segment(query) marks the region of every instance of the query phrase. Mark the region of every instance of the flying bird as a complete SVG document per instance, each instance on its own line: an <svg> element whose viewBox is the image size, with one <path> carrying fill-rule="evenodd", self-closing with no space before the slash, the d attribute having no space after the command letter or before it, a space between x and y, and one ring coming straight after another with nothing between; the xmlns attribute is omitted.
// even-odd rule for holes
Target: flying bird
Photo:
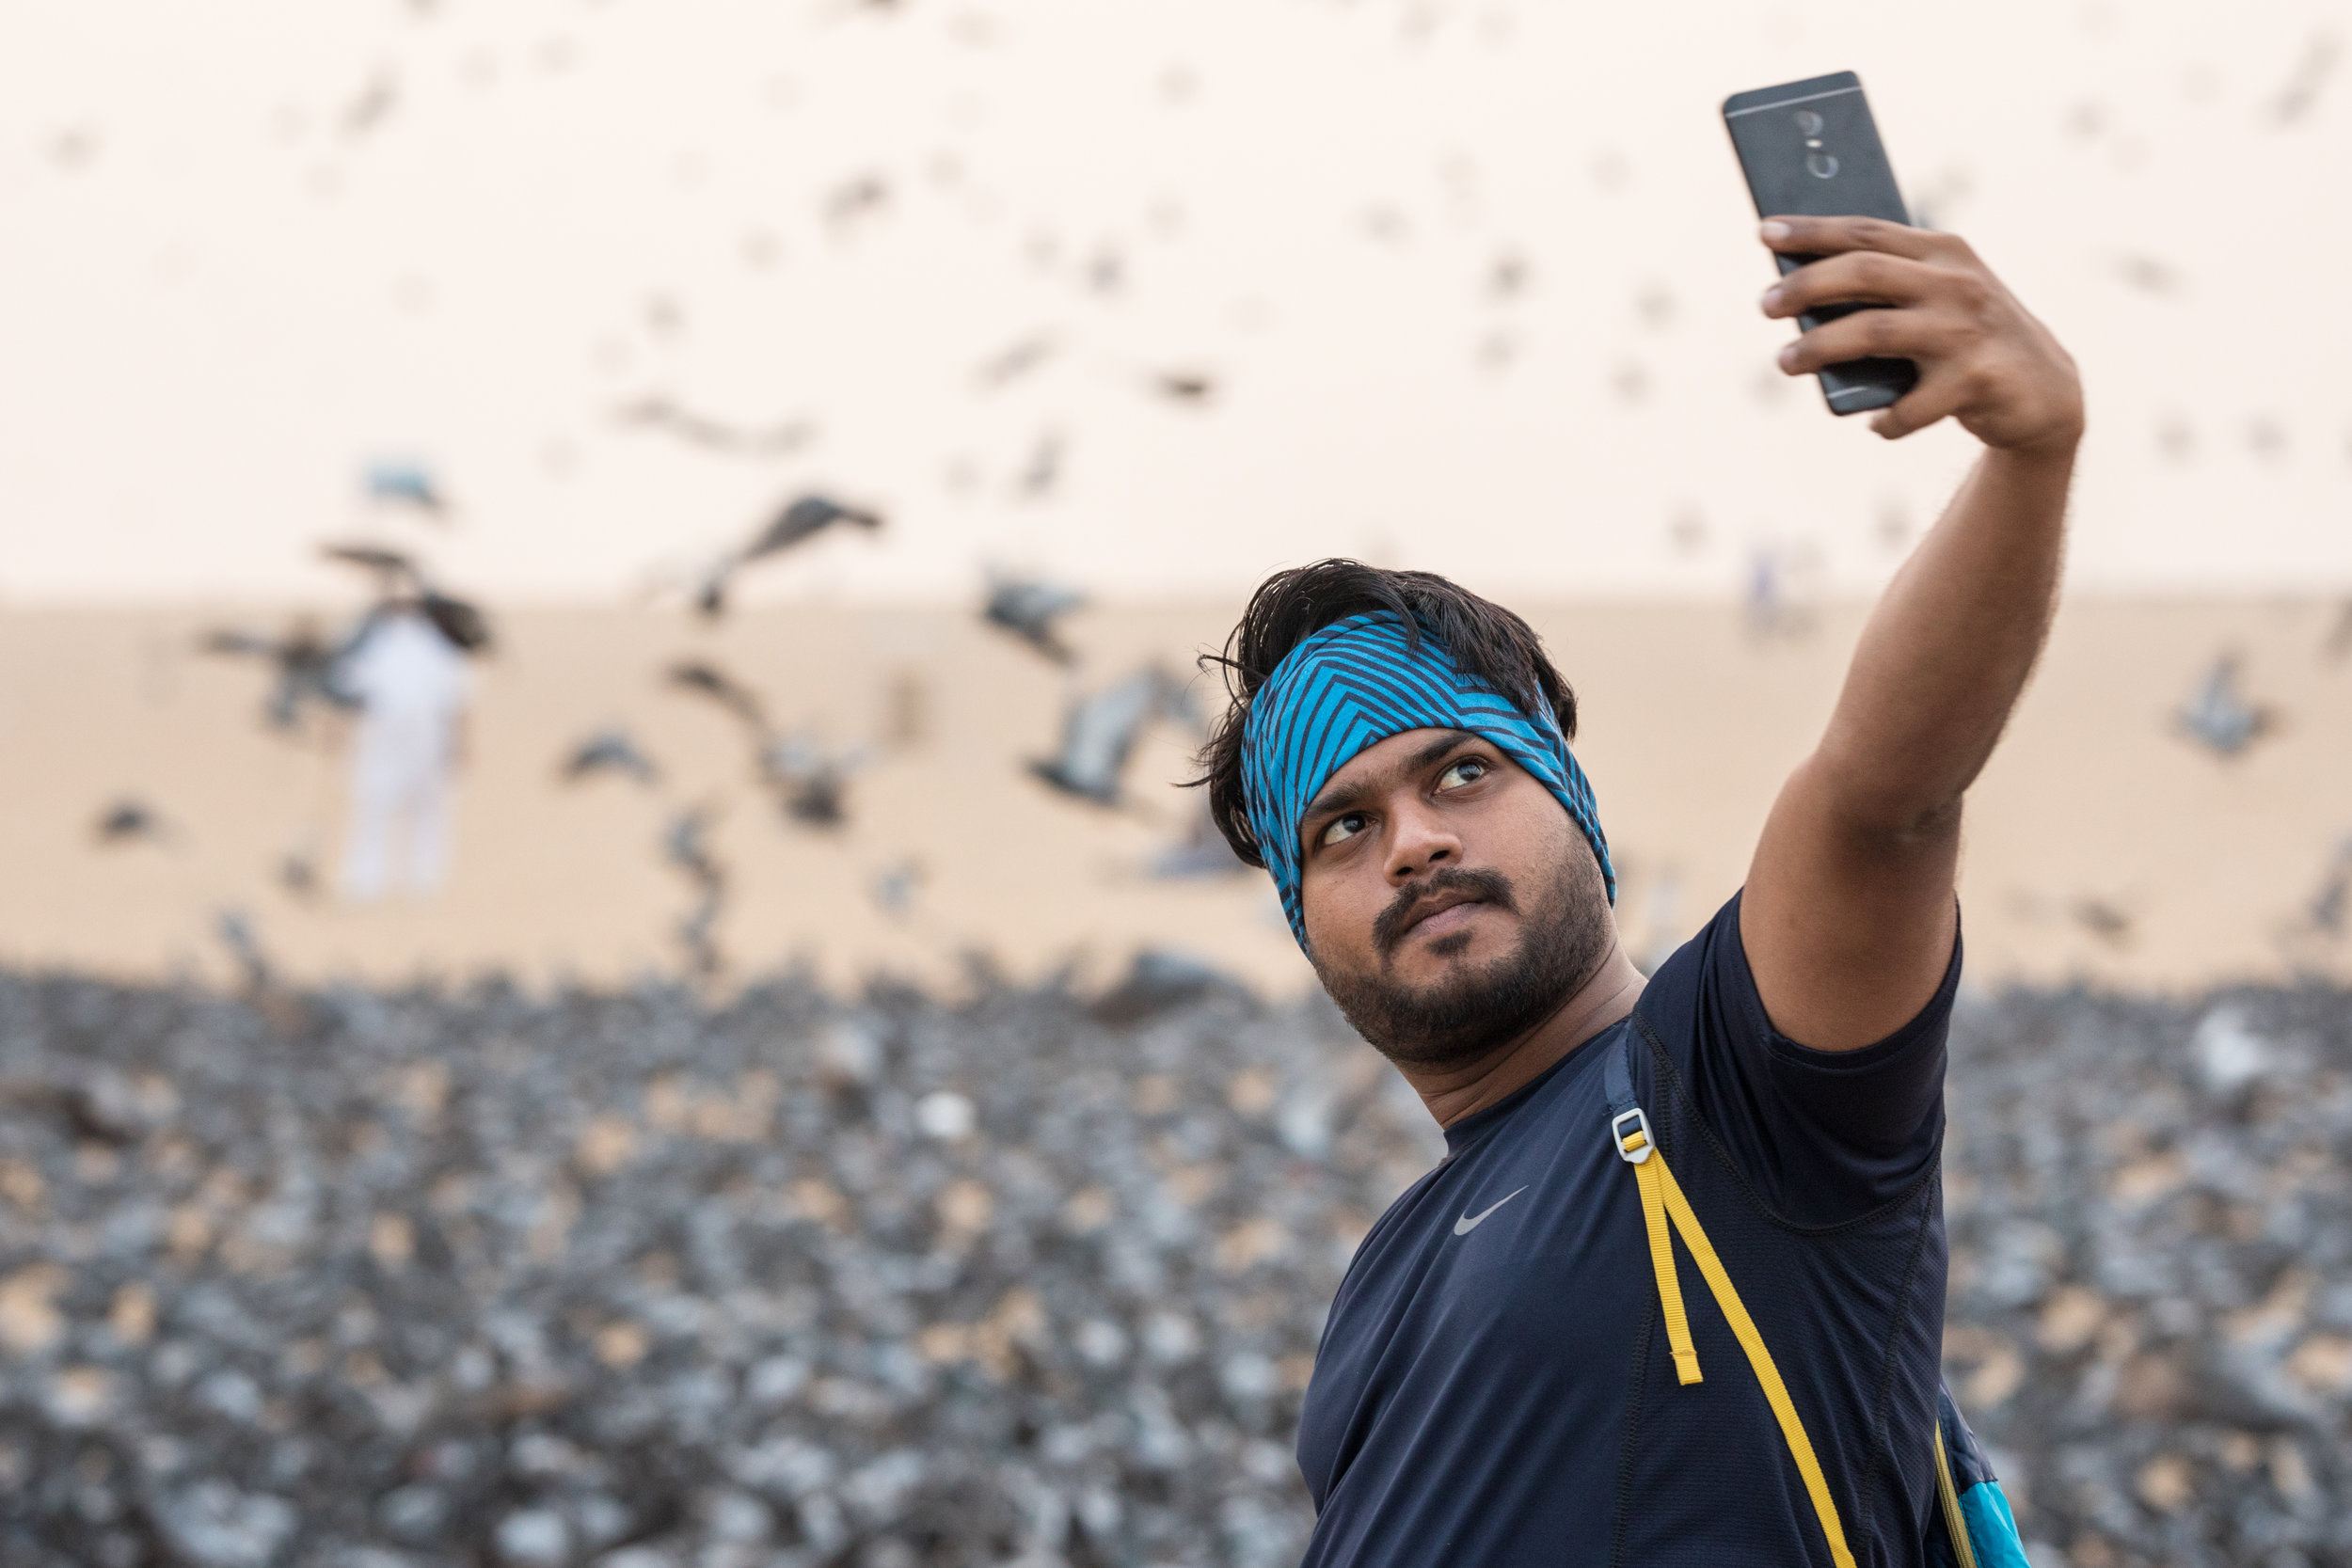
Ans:
<svg viewBox="0 0 2352 1568"><path fill-rule="evenodd" d="M758 694L714 665L701 661L686 661L673 666L666 676L670 685L704 696L742 724L752 746L755 771L761 784L773 791L786 816L811 826L833 827L846 819L846 783L867 760L863 746L831 753L804 733L778 734L771 725L765 705Z"/></svg>
<svg viewBox="0 0 2352 1568"><path fill-rule="evenodd" d="M575 783L591 776L609 772L626 775L642 785L651 786L659 778L659 768L653 761L642 752L627 731L613 726L595 733L576 746L561 767L560 775L565 783Z"/></svg>
<svg viewBox="0 0 2352 1568"><path fill-rule="evenodd" d="M1059 480L1064 453L1064 441L1058 433L1048 432L1041 436L1016 484L1023 495L1041 497L1050 494Z"/></svg>
<svg viewBox="0 0 2352 1568"><path fill-rule="evenodd" d="M885 867L873 878L869 887L875 903L885 913L895 918L903 918L909 913L923 879L923 868L917 861L905 860Z"/></svg>
<svg viewBox="0 0 2352 1568"><path fill-rule="evenodd" d="M1058 754L1029 762L1029 771L1057 791L1103 805L1120 804L1121 779L1138 736L1154 718L1181 714L1182 688L1162 671L1148 667L1096 693L1076 699L1066 711Z"/></svg>
<svg viewBox="0 0 2352 1568"><path fill-rule="evenodd" d="M853 526L871 531L879 529L884 520L877 512L843 504L822 494L809 493L793 499L766 528L744 546L723 556L705 575L694 598L697 610L707 618L723 614L734 577L751 562L783 552L818 533L837 526Z"/></svg>
<svg viewBox="0 0 2352 1568"><path fill-rule="evenodd" d="M357 705L335 682L339 662L355 645L356 634L330 644L313 619L302 616L281 636L232 628L215 628L198 639L198 652L211 656L258 658L274 670L276 682L264 705L265 720L271 727L282 731L294 729L312 703L330 709L349 709Z"/></svg>
<svg viewBox="0 0 2352 1568"><path fill-rule="evenodd" d="M371 77L346 107L343 114L342 128L346 135L355 138L365 135L387 119L396 104L398 97L398 80L389 70L380 70Z"/></svg>
<svg viewBox="0 0 2352 1568"><path fill-rule="evenodd" d="M2132 914L2095 895L2076 899L2069 911L2074 922L2089 933L2110 947L2122 948L2129 945L2135 933Z"/></svg>
<svg viewBox="0 0 2352 1568"><path fill-rule="evenodd" d="M617 408L614 416L623 422L662 430L689 443L711 451L759 456L781 455L800 450L815 436L815 426L807 420L793 420L762 429L735 425L691 411L663 396L650 395Z"/></svg>
<svg viewBox="0 0 2352 1568"><path fill-rule="evenodd" d="M815 827L836 827L846 819L846 789L848 781L866 759L863 747L829 753L810 736L798 733L775 738L762 747L758 757L762 777L775 791L784 812L793 819Z"/></svg>
<svg viewBox="0 0 2352 1568"><path fill-rule="evenodd" d="M976 379L984 388L993 388L1004 386L1037 369L1052 356L1057 346L1050 333L1039 332L1017 341L983 361L976 373Z"/></svg>
<svg viewBox="0 0 2352 1568"><path fill-rule="evenodd" d="M2323 654L2330 662L2340 660L2348 653L2352 653L2352 599L2340 604L2333 622L2323 644Z"/></svg>
<svg viewBox="0 0 2352 1568"><path fill-rule="evenodd" d="M139 840L164 843L171 836L169 828L151 807L134 797L123 797L109 804L94 824L94 835L102 845L118 845Z"/></svg>
<svg viewBox="0 0 2352 1568"><path fill-rule="evenodd" d="M483 652L491 645L492 635L487 618L481 609L472 602L429 588L421 595L421 611L453 645L469 655Z"/></svg>
<svg viewBox="0 0 2352 1568"><path fill-rule="evenodd" d="M414 460L393 459L372 462L363 473L363 488L370 499L391 503L411 506L437 518L445 516L450 505L428 468Z"/></svg>
<svg viewBox="0 0 2352 1568"><path fill-rule="evenodd" d="M380 588L388 592L402 586L412 586L422 581L422 573L412 557L398 549L360 543L329 543L321 546L321 557L332 562L354 566L375 575Z"/></svg>
<svg viewBox="0 0 2352 1568"><path fill-rule="evenodd" d="M1152 389L1169 401L1198 405L1204 404L1214 397L1216 388L1215 379L1204 372L1172 371L1155 373L1152 381Z"/></svg>
<svg viewBox="0 0 2352 1568"><path fill-rule="evenodd" d="M714 665L705 661L682 661L670 667L666 674L668 684L707 697L763 737L767 727L766 708L757 694Z"/></svg>
<svg viewBox="0 0 2352 1568"><path fill-rule="evenodd" d="M724 903L726 872L713 855L708 843L709 809L696 806L679 813L668 825L661 839L664 861L685 875L696 895L695 902L675 927L692 973L706 977L719 970L722 960L712 932Z"/></svg>
<svg viewBox="0 0 2352 1568"><path fill-rule="evenodd" d="M2339 845L2330 861L2324 879L2305 909L2310 928L2332 938L2341 936L2344 929L2348 904L2352 906L2352 838Z"/></svg>
<svg viewBox="0 0 2352 1568"><path fill-rule="evenodd" d="M1204 798L1199 800L1181 837L1153 859L1148 870L1151 876L1167 880L1220 876L1249 870L1214 823Z"/></svg>
<svg viewBox="0 0 2352 1568"><path fill-rule="evenodd" d="M2222 654L2209 666L2194 696L2173 715L2180 731L2219 757L2233 757L2276 727L2276 715L2271 709L2249 702L2239 687L2239 660L2234 654Z"/></svg>
<svg viewBox="0 0 2352 1568"><path fill-rule="evenodd" d="M2271 103L2272 117L2281 125L2296 124L2310 112L2336 64L2339 52L2338 40L2323 33L2310 40L2284 86Z"/></svg>
<svg viewBox="0 0 2352 1568"><path fill-rule="evenodd" d="M982 612L983 620L1018 639L1053 662L1068 665L1075 655L1058 637L1057 626L1062 618L1084 605L1085 597L1073 589L1035 578L993 577Z"/></svg>
<svg viewBox="0 0 2352 1568"><path fill-rule="evenodd" d="M247 916L241 911L224 908L215 912L215 933L238 967L248 991L258 992L270 988L274 973Z"/></svg>

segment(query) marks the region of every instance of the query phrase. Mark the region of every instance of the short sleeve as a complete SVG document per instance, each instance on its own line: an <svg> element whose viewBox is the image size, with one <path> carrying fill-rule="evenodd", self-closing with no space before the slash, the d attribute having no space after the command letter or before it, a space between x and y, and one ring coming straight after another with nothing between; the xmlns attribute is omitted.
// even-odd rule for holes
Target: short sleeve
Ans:
<svg viewBox="0 0 2352 1568"><path fill-rule="evenodd" d="M1885 1038L1855 1052L1816 1052L1772 1028L1747 962L1739 925L1740 897L1736 895L1701 932L1662 964L1645 991L1639 1010L1676 1068L1699 1114L1763 1199L1794 1224L1836 1224L1899 1196L1930 1169L1941 1148L1946 1043L1962 964L1958 937L1941 986L1917 1015Z"/></svg>

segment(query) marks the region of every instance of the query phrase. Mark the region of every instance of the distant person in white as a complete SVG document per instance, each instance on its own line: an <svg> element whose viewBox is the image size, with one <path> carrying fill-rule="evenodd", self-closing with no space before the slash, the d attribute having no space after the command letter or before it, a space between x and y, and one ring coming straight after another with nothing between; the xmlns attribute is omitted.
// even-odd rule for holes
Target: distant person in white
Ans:
<svg viewBox="0 0 2352 1568"><path fill-rule="evenodd" d="M389 604L343 661L339 682L362 706L354 747L350 828L342 871L343 893L353 903L372 903L383 897L393 871L395 840L405 829L406 888L421 897L438 892L449 869L453 776L459 759L462 721L470 693L470 675L464 654L412 600Z"/></svg>

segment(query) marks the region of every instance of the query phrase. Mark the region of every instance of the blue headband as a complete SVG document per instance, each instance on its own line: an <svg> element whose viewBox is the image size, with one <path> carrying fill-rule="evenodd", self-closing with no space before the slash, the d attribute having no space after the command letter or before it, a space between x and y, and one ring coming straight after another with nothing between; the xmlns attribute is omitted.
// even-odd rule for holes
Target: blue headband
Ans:
<svg viewBox="0 0 2352 1568"><path fill-rule="evenodd" d="M1586 838L1598 860L1612 902L1615 881L1593 792L1549 709L1536 719L1456 666L1435 638L1389 612L1375 611L1346 618L1313 633L1292 649L1254 696L1244 732L1243 785L1249 824L1300 947L1307 947L1301 898L1301 821L1309 802L1339 769L1373 744L1412 729L1447 728L1472 732L1492 743L1554 795Z"/></svg>

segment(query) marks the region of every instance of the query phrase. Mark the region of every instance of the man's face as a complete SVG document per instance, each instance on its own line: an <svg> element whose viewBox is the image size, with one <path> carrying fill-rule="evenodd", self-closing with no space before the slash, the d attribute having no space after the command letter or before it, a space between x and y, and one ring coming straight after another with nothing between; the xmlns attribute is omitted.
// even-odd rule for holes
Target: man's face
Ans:
<svg viewBox="0 0 2352 1568"><path fill-rule="evenodd" d="M1311 958L1326 988L1361 1035L1401 1065L1434 1069L1465 1063L1536 1026L1566 1001L1604 958L1615 935L1598 862L1564 809L1545 787L1483 738L1466 732L1418 728L1371 746L1333 775L1311 802L1301 825L1302 898Z"/></svg>

